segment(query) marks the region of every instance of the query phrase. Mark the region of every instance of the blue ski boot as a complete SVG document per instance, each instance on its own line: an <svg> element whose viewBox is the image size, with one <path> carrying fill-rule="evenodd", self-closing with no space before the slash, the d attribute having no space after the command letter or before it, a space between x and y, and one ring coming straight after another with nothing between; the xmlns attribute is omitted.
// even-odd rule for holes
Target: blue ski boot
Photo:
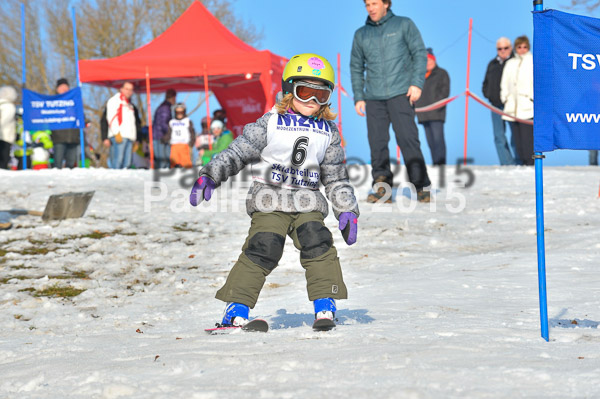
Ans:
<svg viewBox="0 0 600 399"><path fill-rule="evenodd" d="M243 304L234 302L228 302L226 307L222 321L221 326L225 327L234 326L243 326L248 323L249 311L249 307Z"/></svg>
<svg viewBox="0 0 600 399"><path fill-rule="evenodd" d="M334 298L321 298L314 301L315 321L313 325L313 330L318 331L328 331L336 327L336 325L334 321L336 309L336 304Z"/></svg>
<svg viewBox="0 0 600 399"><path fill-rule="evenodd" d="M336 304L334 299L330 298L322 298L314 301L315 319L327 318L328 319L333 320L335 316L336 308Z"/></svg>

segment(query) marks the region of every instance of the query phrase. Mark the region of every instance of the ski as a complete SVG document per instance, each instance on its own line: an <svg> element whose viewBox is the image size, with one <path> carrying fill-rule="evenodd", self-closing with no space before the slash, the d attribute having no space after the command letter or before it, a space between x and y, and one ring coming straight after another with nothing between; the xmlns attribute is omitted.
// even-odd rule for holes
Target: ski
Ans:
<svg viewBox="0 0 600 399"><path fill-rule="evenodd" d="M237 330L241 330L247 332L267 332L269 328L268 324L265 320L259 319L253 319L247 323L243 326L225 326L218 324L213 328L205 329L205 332L211 335L228 334Z"/></svg>
<svg viewBox="0 0 600 399"><path fill-rule="evenodd" d="M318 331L327 331L331 330L336 327L336 325L334 321L328 318L319 318L321 319L316 319L312 326L313 330Z"/></svg>

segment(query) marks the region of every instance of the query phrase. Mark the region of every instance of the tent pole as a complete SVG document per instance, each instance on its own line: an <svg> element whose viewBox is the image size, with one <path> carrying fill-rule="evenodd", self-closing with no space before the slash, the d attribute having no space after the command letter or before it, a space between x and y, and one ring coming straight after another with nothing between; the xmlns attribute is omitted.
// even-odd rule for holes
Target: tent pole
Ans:
<svg viewBox="0 0 600 399"><path fill-rule="evenodd" d="M212 132L210 127L211 123L210 111L209 98L209 87L207 71L206 64L204 64L204 79L205 97L207 112L207 126L209 130L209 150L212 150Z"/></svg>
<svg viewBox="0 0 600 399"><path fill-rule="evenodd" d="M154 169L154 159L153 136L153 132L151 118L151 105L150 86L149 69L146 65L146 75L145 73L146 81L146 85L147 107L147 121L149 132L149 141L150 163L150 169Z"/></svg>

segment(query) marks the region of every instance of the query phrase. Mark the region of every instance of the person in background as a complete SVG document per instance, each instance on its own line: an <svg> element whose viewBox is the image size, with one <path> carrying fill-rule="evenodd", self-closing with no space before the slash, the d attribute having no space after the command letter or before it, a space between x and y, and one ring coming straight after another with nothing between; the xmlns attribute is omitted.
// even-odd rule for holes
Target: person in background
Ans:
<svg viewBox="0 0 600 399"><path fill-rule="evenodd" d="M216 119L212 121L211 126L212 135L214 136L214 141L212 146L212 150L206 149L200 149L199 154L202 160L202 164L205 165L217 154L226 149L233 140L233 135L230 131L225 129L224 123L220 119Z"/></svg>
<svg viewBox="0 0 600 399"><path fill-rule="evenodd" d="M213 112L213 120L218 120L222 121L226 126L227 123L227 118L226 111L223 109L218 109Z"/></svg>
<svg viewBox="0 0 600 399"><path fill-rule="evenodd" d="M63 169L63 161L66 168L74 168L77 164L77 157L80 140L80 129L75 128L52 130L52 140L54 147L54 168ZM61 78L56 81L56 94L63 94L69 91L70 87L67 79Z"/></svg>
<svg viewBox="0 0 600 399"><path fill-rule="evenodd" d="M433 165L446 165L446 147L444 135L444 126L446 114L446 106L427 112L417 113L418 122L424 126L427 140L431 153ZM450 92L450 79L447 71L437 66L436 59L431 48L428 48L427 63L426 70L425 81L420 99L414 104L417 108L429 105L448 97Z"/></svg>
<svg viewBox="0 0 600 399"><path fill-rule="evenodd" d="M104 145L110 148L110 167L114 169L125 169L130 167L132 160L132 151L133 143L137 140L138 132L142 129L137 110L130 101L134 91L134 85L130 82L124 82L118 93L108 100L106 108L106 120L108 123L108 130L106 139L104 139Z"/></svg>
<svg viewBox="0 0 600 399"><path fill-rule="evenodd" d="M599 166L598 165L598 150L590 150L589 153L589 165Z"/></svg>
<svg viewBox="0 0 600 399"><path fill-rule="evenodd" d="M201 126L202 130L200 134L196 135L196 139L195 144L193 150L193 161L194 165L198 165L198 160L200 157L199 153L201 149L202 150L210 149L211 144L214 142L214 139L207 124L207 117L203 117L201 120Z"/></svg>
<svg viewBox="0 0 600 399"><path fill-rule="evenodd" d="M160 168L169 168L170 150L169 140L165 138L169 129L169 121L173 118L172 109L176 102L176 91L173 89L167 89L165 99L158 107L155 112L152 126L153 130L153 146L155 163L155 167Z"/></svg>
<svg viewBox="0 0 600 399"><path fill-rule="evenodd" d="M504 105L504 112L509 115L502 118L510 122L511 129L516 143L518 156L524 164L529 166L534 165L533 154L533 125L527 123L516 121L510 117L511 116L524 120L528 120L533 121L534 114L533 99L534 92L533 87L533 57L530 51L530 43L527 36L520 36L514 41L516 56L507 61L502 75L500 96L501 100Z"/></svg>
<svg viewBox="0 0 600 399"><path fill-rule="evenodd" d="M50 151L53 147L52 136L52 132L48 130L41 130L32 133L32 155L31 153L32 168L36 170L43 169L48 169L50 166ZM76 155L75 159L77 159Z"/></svg>
<svg viewBox="0 0 600 399"><path fill-rule="evenodd" d="M87 119L85 120L84 137L84 153L86 160L86 167L90 167L92 166L98 168L102 166L100 160L101 156L99 152L96 147L99 145L94 145L95 142L93 134L90 128L92 123ZM80 158L81 154L79 151L78 158Z"/></svg>
<svg viewBox="0 0 600 399"><path fill-rule="evenodd" d="M149 139L149 130L148 126L143 126L137 140L134 144L133 149L132 168L139 169L150 169Z"/></svg>
<svg viewBox="0 0 600 399"><path fill-rule="evenodd" d="M391 11L392 0L364 0L368 17L365 24L355 32L352 46L350 67L355 103L355 110L359 116L366 116L372 168L373 185L377 184L378 189L367 196L367 201L373 203L388 198L385 202L391 202L391 188L393 184L389 153L389 128L391 123L395 134L397 143L401 148L410 181L416 189L418 202L430 202L430 193L425 189L431 186L421 148L415 119L414 104L421 96L421 89L425 81L427 54L420 32L412 20L406 17L397 16Z"/></svg>
<svg viewBox="0 0 600 399"><path fill-rule="evenodd" d="M482 90L483 94L493 106L502 110L505 108L500 98L500 85L503 71L507 61L513 57L511 42L507 37L502 37L497 40L496 45L497 54L495 58L490 61L488 65L483 83ZM501 165L513 165L522 163L518 157L515 144L514 135L511 134L510 147L506 137L506 122L501 115L492 111L491 113L494 141L499 160Z"/></svg>
<svg viewBox="0 0 600 399"><path fill-rule="evenodd" d="M16 137L16 108L15 103L18 97L17 91L12 86L4 86L0 88L0 169L9 169L10 153L11 146L15 143Z"/></svg>
<svg viewBox="0 0 600 399"><path fill-rule="evenodd" d="M31 132L24 131L23 124L23 109L20 107L17 112L16 116L17 120L16 127L16 131L17 135L15 145L13 152L14 157L17 161L17 170L22 170L25 161L28 169L32 169L32 161L31 156L33 153L33 147L32 136ZM25 142L27 145L25 152L23 148Z"/></svg>
<svg viewBox="0 0 600 399"><path fill-rule="evenodd" d="M169 121L169 129L167 133L164 137L169 139L170 149L170 159L171 167L177 167L190 168L193 166L190 154L191 148L194 144L195 140L195 131L192 123L189 117L186 116L186 107L184 103L180 103L175 106L175 118Z"/></svg>

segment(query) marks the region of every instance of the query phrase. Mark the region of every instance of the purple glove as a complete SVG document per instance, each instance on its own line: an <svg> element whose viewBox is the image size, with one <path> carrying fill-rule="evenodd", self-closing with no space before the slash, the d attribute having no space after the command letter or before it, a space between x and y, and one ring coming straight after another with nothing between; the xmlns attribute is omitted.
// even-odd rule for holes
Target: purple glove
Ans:
<svg viewBox="0 0 600 399"><path fill-rule="evenodd" d="M347 244L351 245L355 243L357 239L357 216L352 212L342 212L339 217L339 228L341 231L344 239Z"/></svg>
<svg viewBox="0 0 600 399"><path fill-rule="evenodd" d="M207 176L200 176L193 186L189 199L192 206L197 206L203 200L209 201L216 186L215 182Z"/></svg>

